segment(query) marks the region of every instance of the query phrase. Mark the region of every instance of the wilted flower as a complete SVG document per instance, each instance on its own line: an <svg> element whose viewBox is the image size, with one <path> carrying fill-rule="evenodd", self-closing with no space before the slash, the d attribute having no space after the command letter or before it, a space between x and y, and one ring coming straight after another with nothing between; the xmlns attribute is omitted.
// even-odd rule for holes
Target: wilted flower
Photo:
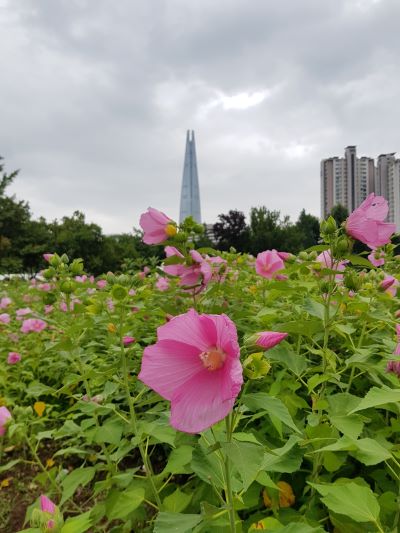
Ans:
<svg viewBox="0 0 400 533"><path fill-rule="evenodd" d="M285 268L284 262L276 250L267 250L269 251L260 252L257 256L255 266L256 272L260 275L266 278L270 279L274 277L276 272Z"/></svg>
<svg viewBox="0 0 400 533"><path fill-rule="evenodd" d="M21 332L25 333L34 332L40 332L44 329L45 329L47 324L43 320L34 318L30 318L23 321L21 328Z"/></svg>
<svg viewBox="0 0 400 533"><path fill-rule="evenodd" d="M243 382L236 328L233 322L225 315L200 315L192 308L186 313L177 316L157 329L158 340L156 344L147 347L144 351L139 379L166 399L171 401L171 424L174 428L189 433L198 433L208 428L226 416L231 410Z"/></svg>
<svg viewBox="0 0 400 533"><path fill-rule="evenodd" d="M140 218L140 225L144 231L143 242L150 245L153 244L160 244L177 233L176 225L172 219L156 209L149 207L147 212L142 214Z"/></svg>
<svg viewBox="0 0 400 533"><path fill-rule="evenodd" d="M395 224L383 222L387 216L389 208L387 200L381 196L376 196L372 192L361 205L351 213L347 220L345 225L346 231L350 236L362 242L373 249L386 244L390 242L390 236L394 233L396 228Z"/></svg>
<svg viewBox="0 0 400 533"><path fill-rule="evenodd" d="M9 419L11 419L11 414L9 410L4 406L0 406L0 436L4 435L6 431L6 425Z"/></svg>
<svg viewBox="0 0 400 533"><path fill-rule="evenodd" d="M7 359L7 363L11 365L18 363L21 359L21 355L17 352L9 352L8 355Z"/></svg>

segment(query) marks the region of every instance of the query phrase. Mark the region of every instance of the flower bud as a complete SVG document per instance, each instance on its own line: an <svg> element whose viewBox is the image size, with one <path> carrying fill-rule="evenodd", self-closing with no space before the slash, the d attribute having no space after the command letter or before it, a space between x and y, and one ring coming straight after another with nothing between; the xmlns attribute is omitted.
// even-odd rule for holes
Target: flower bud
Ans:
<svg viewBox="0 0 400 533"><path fill-rule="evenodd" d="M127 297L128 293L127 289L121 285L114 285L111 292L113 299L120 301L124 300Z"/></svg>
<svg viewBox="0 0 400 533"><path fill-rule="evenodd" d="M60 257L62 263L63 262L64 264L68 264L69 263L69 259L68 255L64 253L63 255L62 253L61 259Z"/></svg>
<svg viewBox="0 0 400 533"><path fill-rule="evenodd" d="M66 280L61 283L60 288L61 292L62 292L66 294L70 294L74 291L75 285L75 283L70 280Z"/></svg>
<svg viewBox="0 0 400 533"><path fill-rule="evenodd" d="M42 273L43 277L47 280L49 280L53 278L55 276L56 272L54 268L53 267L49 267L51 268L45 269Z"/></svg>
<svg viewBox="0 0 400 533"><path fill-rule="evenodd" d="M58 267L61 262L61 259L58 254L54 254L49 260L49 264L54 267Z"/></svg>
<svg viewBox="0 0 400 533"><path fill-rule="evenodd" d="M328 219L322 221L320 225L320 228L321 234L332 235L337 231L337 224L335 220L332 216L329 216Z"/></svg>

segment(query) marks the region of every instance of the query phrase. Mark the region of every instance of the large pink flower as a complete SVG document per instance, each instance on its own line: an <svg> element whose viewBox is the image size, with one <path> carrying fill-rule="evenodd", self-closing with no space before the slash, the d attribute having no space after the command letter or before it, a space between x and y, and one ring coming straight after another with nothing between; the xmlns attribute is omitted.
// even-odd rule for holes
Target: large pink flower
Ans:
<svg viewBox="0 0 400 533"><path fill-rule="evenodd" d="M153 208L149 207L147 212L142 214L140 218L140 225L144 231L143 242L147 244L160 244L176 233L176 227L174 221L163 213Z"/></svg>
<svg viewBox="0 0 400 533"><path fill-rule="evenodd" d="M257 256L255 266L257 273L262 276L270 279L275 277L275 272L281 270L285 268L284 262L276 250L270 250L259 253Z"/></svg>
<svg viewBox="0 0 400 533"><path fill-rule="evenodd" d="M390 242L390 236L394 233L396 228L395 224L383 222L387 216L389 208L387 200L381 196L376 196L372 192L361 205L351 213L346 222L346 232L352 237L364 243L372 249L382 246Z"/></svg>
<svg viewBox="0 0 400 533"><path fill-rule="evenodd" d="M175 317L157 330L158 340L156 344L147 347L144 352L139 379L166 399L171 401L171 425L178 430L190 433L198 433L208 428L225 417L231 410L243 382L236 328L233 322L225 315L200 315L192 308L186 313Z"/></svg>
<svg viewBox="0 0 400 533"><path fill-rule="evenodd" d="M334 270L339 272L343 272L346 267L347 261L340 261L332 260L332 258L330 250L325 250L317 256L316 260L322 267L330 270ZM336 281L339 281L343 279L343 275L338 273L335 277Z"/></svg>
<svg viewBox="0 0 400 533"><path fill-rule="evenodd" d="M12 303L12 300L8 297L2 297L0 300L0 309L6 308L6 307Z"/></svg>
<svg viewBox="0 0 400 533"><path fill-rule="evenodd" d="M5 406L1 406L0 409L0 436L4 435L6 431L6 424L11 417L11 413L9 411Z"/></svg>

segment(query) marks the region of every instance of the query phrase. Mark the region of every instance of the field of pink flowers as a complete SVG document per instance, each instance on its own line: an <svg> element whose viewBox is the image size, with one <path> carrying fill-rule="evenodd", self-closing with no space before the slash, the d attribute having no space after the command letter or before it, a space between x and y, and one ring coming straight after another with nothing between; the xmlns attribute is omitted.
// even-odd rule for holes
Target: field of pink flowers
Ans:
<svg viewBox="0 0 400 533"><path fill-rule="evenodd" d="M189 218L180 226L153 207L141 216L144 242L149 245L164 243L166 258L162 265L131 274L108 273L96 279L86 273L81 260L49 253L40 279L3 281L0 285L0 530L9 533L154 532L158 533L270 531L285 533L317 533L398 532L400 525L400 312L398 294L400 257L391 241L396 227L386 222L387 201L371 194L340 228L332 217L321 223L321 244L294 256L279 250L266 250L256 257L195 247L203 228ZM355 240L364 243L370 250L355 256L352 251Z"/></svg>

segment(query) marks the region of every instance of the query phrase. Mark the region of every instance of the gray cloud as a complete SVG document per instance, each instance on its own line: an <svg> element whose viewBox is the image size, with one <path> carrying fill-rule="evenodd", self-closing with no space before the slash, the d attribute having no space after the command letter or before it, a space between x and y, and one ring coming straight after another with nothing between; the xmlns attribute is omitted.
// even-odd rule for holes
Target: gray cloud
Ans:
<svg viewBox="0 0 400 533"><path fill-rule="evenodd" d="M34 214L57 219L79 208L108 232L127 231L138 224L140 213L151 205L177 218L186 128L196 132L203 218L212 223L219 214L235 207L247 213L251 206L263 204L296 218L302 208L317 215L319 210L319 162L322 157L341 153L346 144L357 144L361 154L374 156L400 148L398 138L400 76L398 67L399 45L397 34L400 5L397 0L282 0L278 2L155 0L151 2L94 0L0 0L0 55L1 73L0 96L0 154L6 158L7 169L22 168L11 191L30 202Z"/></svg>

